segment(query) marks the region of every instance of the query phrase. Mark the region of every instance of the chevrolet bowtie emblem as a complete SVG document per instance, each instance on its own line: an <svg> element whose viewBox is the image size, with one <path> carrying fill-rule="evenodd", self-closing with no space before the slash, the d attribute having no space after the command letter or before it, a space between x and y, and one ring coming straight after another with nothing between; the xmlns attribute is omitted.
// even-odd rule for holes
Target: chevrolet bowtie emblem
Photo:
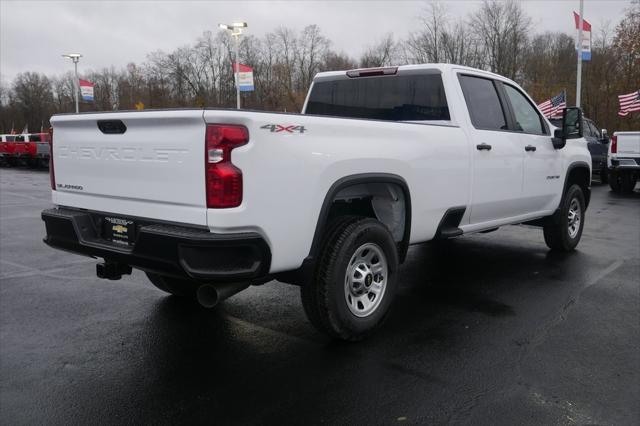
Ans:
<svg viewBox="0 0 640 426"><path fill-rule="evenodd" d="M113 231L119 233L124 233L128 232L128 228L124 226L120 225L114 225L112 228Z"/></svg>

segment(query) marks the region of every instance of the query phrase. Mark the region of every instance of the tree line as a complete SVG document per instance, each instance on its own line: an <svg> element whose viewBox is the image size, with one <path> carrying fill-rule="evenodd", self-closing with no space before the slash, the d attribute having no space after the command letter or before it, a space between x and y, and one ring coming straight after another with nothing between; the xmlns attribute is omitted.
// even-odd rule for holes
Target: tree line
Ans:
<svg viewBox="0 0 640 426"><path fill-rule="evenodd" d="M538 103L566 89L568 106L575 103L576 57L573 34L550 32L532 35L532 21L517 1L486 0L466 17L452 18L443 4L438 2L426 3L422 11L420 28L403 39L396 39L393 34L385 34L366 48L359 59L337 50L317 25L310 25L300 31L280 27L262 37L252 35L242 36L239 50L240 62L254 68L255 91L242 93L244 108L296 112L300 111L313 76L322 71L433 62L461 64L487 70L509 77L523 86ZM81 77L94 83L94 102L81 104L81 111L105 111L133 109L140 102L147 108L206 107L235 107L235 92L232 65L234 56L233 41L226 31L214 32L206 31L194 42L167 53L161 51L151 52L143 63L130 63L124 68L111 67L81 73ZM582 106L587 116L610 131L640 129L640 114L634 113L627 117L619 117L617 96L640 89L640 5L635 2L630 4L623 17L614 27L603 25L592 37L592 60L583 64L582 89ZM0 132L7 133L13 128L19 132L26 124L32 132L48 126L49 117L56 113L74 111L74 79L72 71L58 77L27 71L17 75L10 85L0 85Z"/></svg>

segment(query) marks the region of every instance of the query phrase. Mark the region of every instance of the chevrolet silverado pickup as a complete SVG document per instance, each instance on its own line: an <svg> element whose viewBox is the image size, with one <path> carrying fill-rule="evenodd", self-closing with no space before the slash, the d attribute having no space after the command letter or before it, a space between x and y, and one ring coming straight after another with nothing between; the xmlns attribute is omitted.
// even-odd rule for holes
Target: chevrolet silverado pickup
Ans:
<svg viewBox="0 0 640 426"><path fill-rule="evenodd" d="M640 175L640 131L628 131L626 132L615 132L608 150L607 163L609 174L609 183L613 192L629 193L633 192Z"/></svg>
<svg viewBox="0 0 640 426"><path fill-rule="evenodd" d="M528 95L513 81L489 72L445 63L319 73L315 76L301 114L217 109L167 110L56 115L52 119L50 170L53 208L41 213L46 226L45 243L52 247L101 259L96 271L100 278L118 279L136 269L144 271L153 285L169 293L193 299L208 308L249 286L275 280L300 286L303 306L311 324L334 338L358 341L383 324L396 293L398 270L410 245L494 230L505 225L523 223L541 227L546 244L553 250L573 251L581 237L590 196L591 159L582 132L582 112L576 108L565 109L561 129L552 128Z"/></svg>

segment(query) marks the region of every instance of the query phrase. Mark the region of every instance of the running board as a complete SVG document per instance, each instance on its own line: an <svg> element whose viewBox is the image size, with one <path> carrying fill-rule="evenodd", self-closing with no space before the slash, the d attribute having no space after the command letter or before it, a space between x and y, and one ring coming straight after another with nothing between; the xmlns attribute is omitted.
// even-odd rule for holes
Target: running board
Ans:
<svg viewBox="0 0 640 426"><path fill-rule="evenodd" d="M441 229L439 233L437 238L442 239L446 239L456 237L462 235L463 233L462 229L455 227L457 228Z"/></svg>

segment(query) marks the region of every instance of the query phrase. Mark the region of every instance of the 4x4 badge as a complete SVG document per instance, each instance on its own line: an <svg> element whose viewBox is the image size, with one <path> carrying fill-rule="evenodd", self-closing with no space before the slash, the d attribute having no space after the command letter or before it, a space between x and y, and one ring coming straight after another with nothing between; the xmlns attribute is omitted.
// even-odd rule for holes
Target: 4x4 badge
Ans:
<svg viewBox="0 0 640 426"><path fill-rule="evenodd" d="M276 133L282 132L289 133L293 133L297 132L303 134L306 130L304 126L294 125L267 124L262 126L261 125L261 129L267 129L271 131L269 132Z"/></svg>

